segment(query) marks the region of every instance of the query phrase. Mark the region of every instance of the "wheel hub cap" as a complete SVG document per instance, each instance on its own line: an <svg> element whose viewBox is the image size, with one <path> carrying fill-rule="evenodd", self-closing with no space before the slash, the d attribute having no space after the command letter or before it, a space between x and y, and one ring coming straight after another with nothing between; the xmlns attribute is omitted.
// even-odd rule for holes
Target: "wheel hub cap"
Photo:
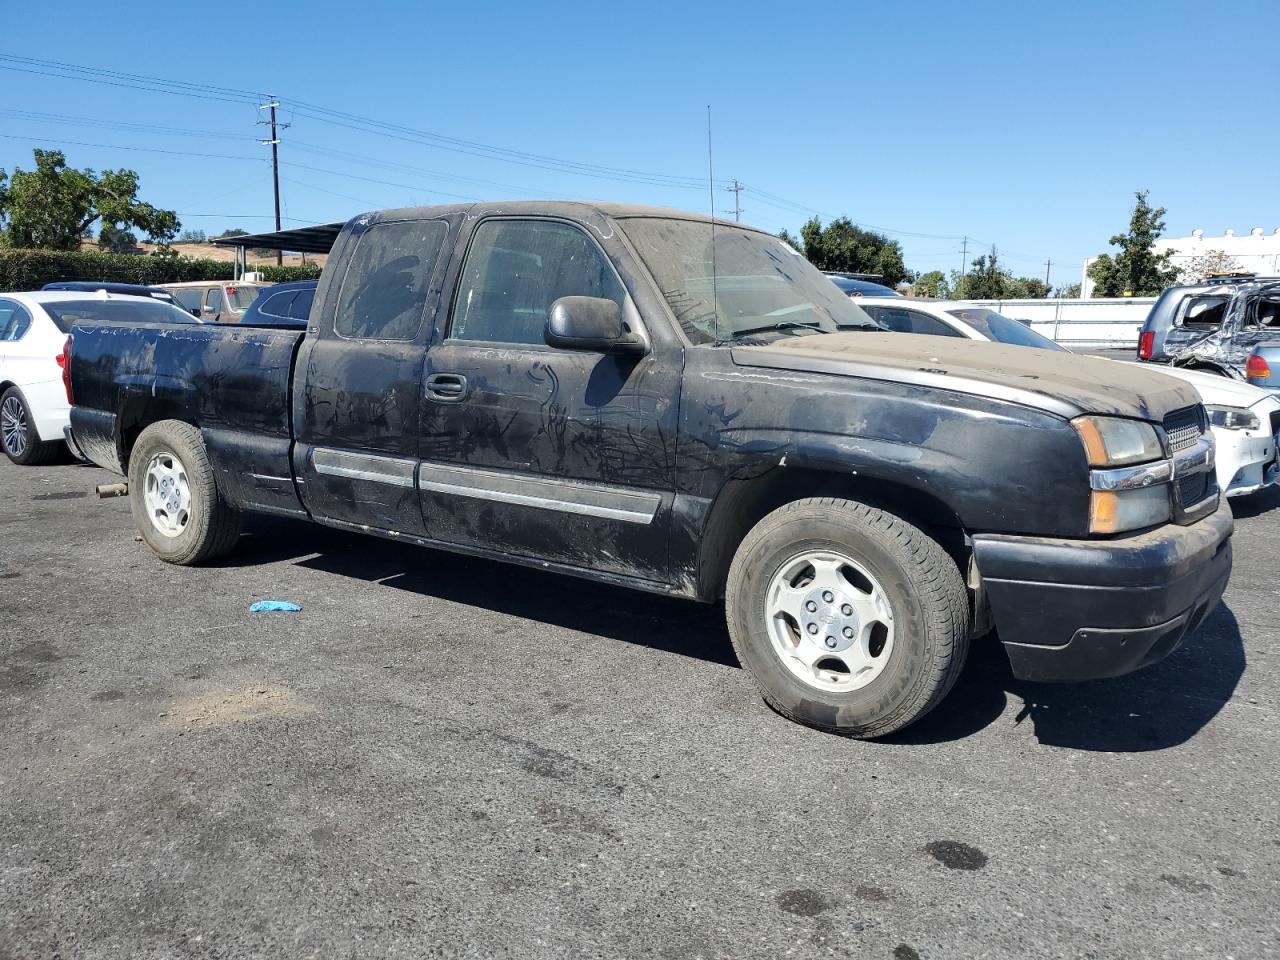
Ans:
<svg viewBox="0 0 1280 960"><path fill-rule="evenodd" d="M9 396L4 402L0 412L0 440L9 454L15 457L20 457L26 452L28 445L27 424L25 411L21 402L16 396Z"/></svg>
<svg viewBox="0 0 1280 960"><path fill-rule="evenodd" d="M864 687L881 674L889 661L894 639L893 613L884 589L862 564L843 554L827 551L807 551L784 563L770 583L766 600L767 625L774 650L789 671L807 685L829 692L846 692Z"/></svg>
<svg viewBox="0 0 1280 960"><path fill-rule="evenodd" d="M144 477L144 505L152 527L160 534L169 537L180 536L190 519L191 503L191 493L184 465L175 455L167 451L156 454L148 464Z"/></svg>

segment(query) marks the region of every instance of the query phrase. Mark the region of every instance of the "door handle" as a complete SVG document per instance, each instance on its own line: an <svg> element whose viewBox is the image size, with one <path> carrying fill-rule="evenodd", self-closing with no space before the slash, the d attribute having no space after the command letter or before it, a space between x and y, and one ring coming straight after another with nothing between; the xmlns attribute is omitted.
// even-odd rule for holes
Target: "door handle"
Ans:
<svg viewBox="0 0 1280 960"><path fill-rule="evenodd" d="M442 402L456 402L461 400L465 397L467 385L466 376L443 373L430 375L425 382L426 392L429 398Z"/></svg>

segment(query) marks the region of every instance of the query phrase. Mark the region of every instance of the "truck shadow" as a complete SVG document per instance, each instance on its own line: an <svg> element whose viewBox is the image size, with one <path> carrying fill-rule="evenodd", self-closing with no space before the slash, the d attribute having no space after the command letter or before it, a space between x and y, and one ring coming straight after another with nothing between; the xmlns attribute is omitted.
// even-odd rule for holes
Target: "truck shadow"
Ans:
<svg viewBox="0 0 1280 960"><path fill-rule="evenodd" d="M738 667L720 607L651 594L542 571L290 521L254 518L235 552L220 563L226 566L246 566L291 560L304 567L556 626L598 635L727 666Z"/></svg>
<svg viewBox="0 0 1280 960"><path fill-rule="evenodd" d="M225 566L250 566L290 561L310 569L398 589L731 667L740 666L730 644L721 607L654 595L551 573L285 520L254 518L236 552L220 563ZM1030 721L1040 744L1090 751L1137 752L1167 749L1189 740L1216 716L1231 697L1247 663L1239 629L1232 611L1222 603L1184 644L1167 659L1129 676L1110 680L1068 684L1024 683L1013 678L1004 652L993 634L974 641L964 672L945 701L919 723L881 742L907 746L962 740L1002 720L1013 727ZM1009 693L1023 702L1016 714L1011 708Z"/></svg>
<svg viewBox="0 0 1280 960"><path fill-rule="evenodd" d="M1064 684L1028 683L1015 679L994 634L975 641L962 675L948 698L923 720L885 742L904 744L942 743L967 737L1010 713L1008 723L1015 726L1030 721L1040 744L1089 751L1114 752L1143 752L1170 748L1190 740L1228 704L1247 663L1237 620L1225 602L1168 658L1133 674L1114 679ZM1016 714L1009 710L1009 693L1023 701Z"/></svg>

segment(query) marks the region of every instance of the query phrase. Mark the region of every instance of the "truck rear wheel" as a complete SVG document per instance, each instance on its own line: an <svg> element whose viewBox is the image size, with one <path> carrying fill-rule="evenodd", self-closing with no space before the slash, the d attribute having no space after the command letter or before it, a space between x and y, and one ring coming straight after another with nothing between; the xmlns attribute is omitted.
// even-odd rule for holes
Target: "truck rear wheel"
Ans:
<svg viewBox="0 0 1280 960"><path fill-rule="evenodd" d="M195 565L224 555L234 547L241 529L241 514L228 503L219 491L199 429L181 421L168 420L155 423L143 430L133 448L129 463L129 495L131 511L142 537L160 559L177 565Z"/></svg>
<svg viewBox="0 0 1280 960"><path fill-rule="evenodd" d="M899 516L853 501L823 497L792 502L767 515L747 534L732 563L726 590L726 616L735 651L767 702L782 715L811 726L857 737L883 736L904 727L926 714L946 695L961 670L967 653L969 608L966 588L957 566L937 542Z"/></svg>

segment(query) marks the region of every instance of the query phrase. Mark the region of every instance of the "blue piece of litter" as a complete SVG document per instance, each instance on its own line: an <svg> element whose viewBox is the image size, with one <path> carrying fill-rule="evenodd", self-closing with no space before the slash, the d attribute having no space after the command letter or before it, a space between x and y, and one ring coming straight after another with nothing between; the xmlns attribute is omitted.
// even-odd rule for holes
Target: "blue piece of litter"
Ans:
<svg viewBox="0 0 1280 960"><path fill-rule="evenodd" d="M298 612L302 610L301 606L292 602L277 600L261 600L252 604L250 608L250 613L273 612Z"/></svg>

